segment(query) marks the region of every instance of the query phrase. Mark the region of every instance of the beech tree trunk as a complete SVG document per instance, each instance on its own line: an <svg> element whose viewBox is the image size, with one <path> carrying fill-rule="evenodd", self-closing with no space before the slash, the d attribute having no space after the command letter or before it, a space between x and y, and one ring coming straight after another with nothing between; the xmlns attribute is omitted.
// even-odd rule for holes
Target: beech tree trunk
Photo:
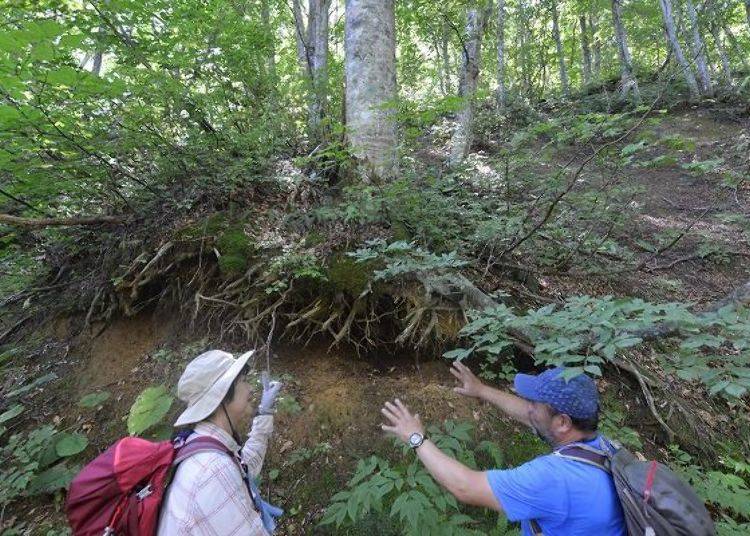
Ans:
<svg viewBox="0 0 750 536"><path fill-rule="evenodd" d="M622 10L621 0L612 0L612 10L614 29L621 69L621 85L620 98L625 99L631 91L635 98L639 100L640 96L637 81L633 73L632 60L627 41L627 35L622 20Z"/></svg>
<svg viewBox="0 0 750 536"><path fill-rule="evenodd" d="M276 62L276 39L274 34L274 30L271 19L269 0L263 0L261 7L261 17L264 29L271 37L268 61L268 73L272 80L275 80L277 75Z"/></svg>
<svg viewBox="0 0 750 536"><path fill-rule="evenodd" d="M440 39L440 52L442 64L443 82L443 94L446 96L452 92L449 44L449 37L450 27L446 22L442 28Z"/></svg>
<svg viewBox="0 0 750 536"><path fill-rule="evenodd" d="M565 97L569 96L569 82L567 70L559 25L559 18L557 0L551 0L551 13L553 26L552 30L555 43L558 60L559 73L562 91L562 92Z"/></svg>
<svg viewBox="0 0 750 536"><path fill-rule="evenodd" d="M326 134L321 124L326 112L326 106L328 79L328 48L329 26L329 10L331 0L310 0L309 4L308 25L308 50L307 54L309 63L311 90L311 97L308 110L309 116L308 121L311 135L314 143L320 143L325 140Z"/></svg>
<svg viewBox="0 0 750 536"><path fill-rule="evenodd" d="M601 76L601 58L602 42L600 37L597 33L598 21L598 16L590 15L589 17L590 25L589 23L593 44L593 56L592 75L594 80L599 80Z"/></svg>
<svg viewBox="0 0 750 536"><path fill-rule="evenodd" d="M100 51L96 51L93 58L92 69L92 73L98 76L101 74L102 65L103 61L103 53Z"/></svg>
<svg viewBox="0 0 750 536"><path fill-rule="evenodd" d="M730 61L722 40L719 25L712 21L709 25L712 37L714 41L721 65L722 76L725 88L732 88L734 84L733 83L732 73Z"/></svg>
<svg viewBox="0 0 750 536"><path fill-rule="evenodd" d="M703 96L711 96L713 93L712 83L707 64L705 50L705 45L700 33L698 22L698 16L692 0L686 0L686 6L691 28L691 49L700 83L700 91Z"/></svg>
<svg viewBox="0 0 750 536"><path fill-rule="evenodd" d="M746 18L747 18L748 30L750 33L750 0L745 0Z"/></svg>
<svg viewBox="0 0 750 536"><path fill-rule="evenodd" d="M457 116L457 124L451 142L450 166L454 166L462 162L470 150L473 137L473 123L474 99L480 73L481 47L484 28L491 12L492 5L490 2L484 9L468 9L464 44L460 91L459 96L463 98L463 105Z"/></svg>
<svg viewBox="0 0 750 536"><path fill-rule="evenodd" d="M731 46L734 53L738 55L742 64L742 69L745 71L750 70L750 65L747 60L745 51L743 46L738 42L736 37L732 31L729 24L724 23L722 26L725 34ZM750 24L750 18L749 20L749 26Z"/></svg>
<svg viewBox="0 0 750 536"><path fill-rule="evenodd" d="M584 86L590 85L592 81L592 68L590 44L586 18L586 14L579 17L579 21L581 29L581 43L583 63L583 82Z"/></svg>
<svg viewBox="0 0 750 536"><path fill-rule="evenodd" d="M659 0L668 41L670 47L682 71L686 83L688 87L689 95L691 100L697 99L700 94L698 86L690 65L685 57L681 46L678 40L672 8L671 0Z"/></svg>
<svg viewBox="0 0 750 536"><path fill-rule="evenodd" d="M508 101L507 94L505 66L505 0L497 0L497 60L498 64L497 69L497 86L496 95L498 106L502 108L506 106Z"/></svg>
<svg viewBox="0 0 750 536"><path fill-rule="evenodd" d="M520 50L521 76L525 97L530 97L533 90L532 86L533 82L531 76L531 61L529 48L529 41L531 40L530 31L530 26L527 19L527 11L526 0L519 0L516 21L517 29L518 49Z"/></svg>
<svg viewBox="0 0 750 536"><path fill-rule="evenodd" d="M366 174L370 173L380 178L392 178L397 170L397 137L394 107L397 95L396 76L396 56L394 0L346 0L345 31L345 68L346 90L345 101L346 107L347 139L353 153L362 163Z"/></svg>
<svg viewBox="0 0 750 536"><path fill-rule="evenodd" d="M312 145L318 145L326 140L326 133L322 126L322 121L325 116L326 108L328 79L329 33L329 15L331 0L308 0L307 23L305 24L303 11L299 0L293 0L292 9L295 21L295 32L298 60L301 72L307 80L309 85L308 110L308 133Z"/></svg>

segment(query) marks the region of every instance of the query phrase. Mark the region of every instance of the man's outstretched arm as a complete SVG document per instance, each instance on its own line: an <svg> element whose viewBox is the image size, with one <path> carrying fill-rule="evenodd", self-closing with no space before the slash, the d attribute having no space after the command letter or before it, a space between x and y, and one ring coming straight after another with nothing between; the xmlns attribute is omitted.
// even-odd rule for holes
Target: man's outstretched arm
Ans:
<svg viewBox="0 0 750 536"><path fill-rule="evenodd" d="M509 392L496 389L486 385L477 378L470 369L458 361L455 361L450 370L452 375L462 384L454 389L454 391L465 396L478 398L492 404L516 420L528 426L532 426L529 419L530 402Z"/></svg>
<svg viewBox="0 0 750 536"><path fill-rule="evenodd" d="M431 440L427 439L415 451L427 470L437 482L455 496L458 501L467 504L489 508L502 513L502 507L492 491L485 472L472 470L444 453ZM400 439L408 443L409 437L416 432L424 436L424 428L418 415L412 415L406 406L397 398L394 403L386 402L384 407L381 411L389 423L381 425L383 430L395 435Z"/></svg>

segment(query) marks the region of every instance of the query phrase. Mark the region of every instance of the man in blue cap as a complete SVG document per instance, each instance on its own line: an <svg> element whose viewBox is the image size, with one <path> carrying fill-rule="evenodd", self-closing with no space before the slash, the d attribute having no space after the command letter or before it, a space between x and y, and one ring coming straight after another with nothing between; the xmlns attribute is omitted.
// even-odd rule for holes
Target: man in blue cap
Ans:
<svg viewBox="0 0 750 536"><path fill-rule="evenodd" d="M585 444L599 449L612 447L597 433L599 406L598 393L594 380L583 374L565 379L562 366L535 375L517 374L513 385L519 396L484 385L463 363L454 362L451 372L461 384L454 389L457 393L492 403L513 418L533 428L553 449L553 453L538 457L516 468L505 470L475 471L448 456L426 437L419 415L413 415L401 401L386 402L382 412L388 422L382 429L397 436L411 446L432 476L461 502L504 512L509 520L521 522L523 535L567 536L574 535L625 536L626 532L622 511L611 476L600 468L590 464L556 455L560 448L575 443Z"/></svg>

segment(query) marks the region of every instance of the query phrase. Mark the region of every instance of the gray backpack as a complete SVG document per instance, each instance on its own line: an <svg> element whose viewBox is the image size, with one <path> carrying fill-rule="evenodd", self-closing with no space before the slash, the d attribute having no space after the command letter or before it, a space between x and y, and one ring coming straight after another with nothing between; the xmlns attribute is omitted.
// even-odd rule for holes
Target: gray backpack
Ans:
<svg viewBox="0 0 750 536"><path fill-rule="evenodd" d="M601 440L599 449L580 443L566 445L554 451L555 455L595 466L611 474L622 507L629 536L716 536L716 531L713 522L703 502L692 489L667 467L655 461L642 461L618 444L614 452ZM532 521L533 534L542 535L541 529L536 521Z"/></svg>

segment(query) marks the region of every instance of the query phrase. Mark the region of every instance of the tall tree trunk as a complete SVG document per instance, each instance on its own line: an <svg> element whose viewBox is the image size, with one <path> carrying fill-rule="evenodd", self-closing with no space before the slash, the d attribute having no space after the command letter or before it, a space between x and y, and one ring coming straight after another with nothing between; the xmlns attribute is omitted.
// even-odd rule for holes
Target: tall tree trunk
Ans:
<svg viewBox="0 0 750 536"><path fill-rule="evenodd" d="M517 33L518 44L518 48L520 52L521 74L521 78L523 82L523 90L526 97L529 98L533 90L531 72L531 62L529 46L531 40L527 9L526 0L519 0L517 14L516 27L519 29Z"/></svg>
<svg viewBox="0 0 750 536"><path fill-rule="evenodd" d="M588 30L587 26L586 15L582 15L579 17L579 21L581 28L581 42L583 62L583 82L584 86L590 85L592 80L592 75L591 54Z"/></svg>
<svg viewBox="0 0 750 536"><path fill-rule="evenodd" d="M457 116L457 124L451 142L450 166L454 166L461 163L470 150L473 136L473 123L474 99L479 77L481 56L481 46L484 28L491 12L492 5L490 2L486 7L479 9L469 9L467 13L467 19L464 43L463 58L461 74L462 80L460 96L463 100L463 105Z"/></svg>
<svg viewBox="0 0 750 536"><path fill-rule="evenodd" d="M347 139L354 155L363 163L367 170L380 178L392 178L397 170L397 137L394 107L397 95L396 76L396 53L394 0L346 0L345 31L345 58Z"/></svg>
<svg viewBox="0 0 750 536"><path fill-rule="evenodd" d="M621 0L612 0L612 9L613 21L621 69L621 87L620 98L625 99L631 91L636 99L640 98L637 81L633 73L632 60L627 41L627 35L622 20L622 9Z"/></svg>
<svg viewBox="0 0 750 536"><path fill-rule="evenodd" d="M714 93L706 59L705 49L705 45L700 33L698 22L698 16L692 0L686 0L686 6L691 28L691 47L693 58L696 64L701 94L708 97Z"/></svg>
<svg viewBox="0 0 750 536"><path fill-rule="evenodd" d="M724 86L727 88L733 88L733 82L731 66L726 50L722 41L718 24L712 21L709 25L712 37L714 41L721 64L722 75L724 82Z"/></svg>
<svg viewBox="0 0 750 536"><path fill-rule="evenodd" d="M103 53L100 51L96 51L93 58L92 69L92 73L98 76L101 74L102 65L103 61Z"/></svg>
<svg viewBox="0 0 750 536"><path fill-rule="evenodd" d="M303 77L309 76L309 65L307 57L307 31L301 7L300 0L292 0L292 9L295 25L295 38L298 64Z"/></svg>
<svg viewBox="0 0 750 536"><path fill-rule="evenodd" d="M739 56L742 66L743 71L747 71L750 70L750 66L746 58L746 54L742 45L738 42L736 37L732 31L729 24L723 23L723 29L726 36L735 54Z"/></svg>
<svg viewBox="0 0 750 536"><path fill-rule="evenodd" d="M659 0L668 41L675 57L683 73L688 89L691 101L699 97L700 92L695 78L690 65L684 56L682 48L678 40L672 9L671 0Z"/></svg>
<svg viewBox="0 0 750 536"><path fill-rule="evenodd" d="M750 33L750 0L745 0L746 18L747 18L748 30Z"/></svg>
<svg viewBox="0 0 750 536"><path fill-rule="evenodd" d="M558 59L559 73L562 90L562 92L565 97L569 96L569 82L567 70L559 25L559 18L557 0L551 0L551 13L553 26L552 30L556 47L556 51Z"/></svg>
<svg viewBox="0 0 750 536"><path fill-rule="evenodd" d="M505 0L497 0L497 86L496 97L499 108L505 107L508 101L506 84L505 59Z"/></svg>
<svg viewBox="0 0 750 536"><path fill-rule="evenodd" d="M310 0L308 16L308 50L307 55L309 63L311 90L310 100L308 108L308 121L311 138L314 144L319 144L325 141L326 135L321 125L325 114L328 80L328 49L330 0Z"/></svg>
<svg viewBox="0 0 750 536"><path fill-rule="evenodd" d="M329 34L329 13L331 0L308 0L307 23L305 23L300 0L292 0L292 10L295 21L295 37L299 67L303 77L307 80L309 86L308 105L308 134L312 145L318 145L324 142L326 138L326 133L322 123L326 110L328 78Z"/></svg>
<svg viewBox="0 0 750 536"><path fill-rule="evenodd" d="M446 96L452 92L451 77L449 46L449 36L451 29L447 22L442 25L440 40L440 49L444 79L444 95Z"/></svg>
<svg viewBox="0 0 750 536"><path fill-rule="evenodd" d="M264 30L268 33L271 38L270 50L268 60L268 73L272 79L276 79L276 61L275 57L276 53L276 45L270 18L270 10L268 0L263 0L261 6L261 17Z"/></svg>
<svg viewBox="0 0 750 536"><path fill-rule="evenodd" d="M590 15L589 19L590 23L590 30L593 42L593 60L592 73L593 79L599 81L601 74L601 61L602 41L597 31L598 25L598 16Z"/></svg>

